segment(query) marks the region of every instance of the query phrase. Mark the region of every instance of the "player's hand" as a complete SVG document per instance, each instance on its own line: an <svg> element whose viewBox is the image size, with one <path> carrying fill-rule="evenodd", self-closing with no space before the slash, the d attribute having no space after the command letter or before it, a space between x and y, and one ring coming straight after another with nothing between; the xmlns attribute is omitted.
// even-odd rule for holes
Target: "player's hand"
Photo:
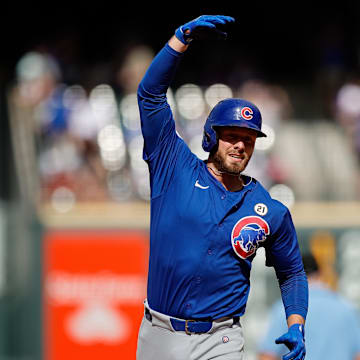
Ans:
<svg viewBox="0 0 360 360"><path fill-rule="evenodd" d="M220 15L203 15L181 26L175 31L175 35L183 44L187 45L194 39L226 39L227 33L218 28L222 26L235 21L236 20L232 17Z"/></svg>
<svg viewBox="0 0 360 360"><path fill-rule="evenodd" d="M294 324L289 328L288 332L277 339L275 341L276 344L285 344L288 348L291 351L282 357L283 360L304 360L306 352L305 346L304 333L304 325L300 324Z"/></svg>

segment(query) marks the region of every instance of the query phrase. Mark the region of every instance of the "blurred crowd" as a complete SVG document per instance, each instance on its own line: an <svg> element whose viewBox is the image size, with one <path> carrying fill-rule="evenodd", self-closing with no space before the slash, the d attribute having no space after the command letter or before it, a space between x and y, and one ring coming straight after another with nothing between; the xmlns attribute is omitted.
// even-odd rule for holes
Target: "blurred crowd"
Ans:
<svg viewBox="0 0 360 360"><path fill-rule="evenodd" d="M101 69L97 69L96 81L66 83L63 78L62 69L58 59L47 51L37 50L26 53L19 60L16 67L16 78L12 87L9 91L10 121L18 172L23 191L36 201L52 203L59 211L65 211L78 201L124 201L135 200L148 201L150 196L146 163L142 159L142 141L136 91L139 83L154 55L153 50L143 44L128 48L110 80L108 76L101 77ZM293 104L293 99L285 87L254 78L239 82L238 86L215 82L208 87L188 82L168 91L168 100L173 110L178 132L200 158L207 159L207 154L200 148L204 121L213 106L219 101L228 97L243 97L257 104L263 114L263 130L269 137L257 140L255 153L246 172L261 181L273 196L291 206L294 201L343 201L360 199L360 79L348 79L332 88L332 95L326 97L328 112L324 118L304 119L298 118ZM322 74L322 86L326 86L326 76Z"/></svg>

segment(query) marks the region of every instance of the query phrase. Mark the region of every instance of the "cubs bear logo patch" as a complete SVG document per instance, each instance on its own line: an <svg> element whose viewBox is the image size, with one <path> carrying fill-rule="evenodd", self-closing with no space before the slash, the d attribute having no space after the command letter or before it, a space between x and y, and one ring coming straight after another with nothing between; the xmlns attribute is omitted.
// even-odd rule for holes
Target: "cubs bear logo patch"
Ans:
<svg viewBox="0 0 360 360"><path fill-rule="evenodd" d="M242 218L237 222L233 228L231 235L231 240L232 246L237 256L243 259L245 259L251 256L255 253L261 242L266 241L266 236L270 234L270 228L268 224L264 219L257 216L248 216Z"/></svg>

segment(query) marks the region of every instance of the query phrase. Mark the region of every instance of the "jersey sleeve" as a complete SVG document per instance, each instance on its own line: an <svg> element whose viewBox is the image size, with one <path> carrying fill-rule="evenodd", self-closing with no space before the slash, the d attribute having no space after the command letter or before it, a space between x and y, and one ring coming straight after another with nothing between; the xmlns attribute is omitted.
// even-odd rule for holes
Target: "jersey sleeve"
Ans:
<svg viewBox="0 0 360 360"><path fill-rule="evenodd" d="M303 265L298 243L296 231L292 219L291 215L288 209L283 206L276 216L277 217L276 222L278 225L265 247L266 253L266 265L274 267L278 275L281 275L289 273L295 273L303 269Z"/></svg>
<svg viewBox="0 0 360 360"><path fill-rule="evenodd" d="M269 243L265 246L266 256L266 265L274 267L276 275L278 279L282 298L287 319L292 314L299 314L305 319L307 314L308 306L308 281L304 269L295 229L289 210L283 207L278 220L278 227L269 239Z"/></svg>
<svg viewBox="0 0 360 360"><path fill-rule="evenodd" d="M141 127L144 140L143 158L148 164L150 172L150 176L151 194L152 198L157 196L164 192L172 178L176 175L176 170L181 169L183 164L194 162L196 158L182 139L177 135L173 114L167 100L167 91L175 74L183 54L176 51L166 44L153 60L138 88L138 101L141 123Z"/></svg>

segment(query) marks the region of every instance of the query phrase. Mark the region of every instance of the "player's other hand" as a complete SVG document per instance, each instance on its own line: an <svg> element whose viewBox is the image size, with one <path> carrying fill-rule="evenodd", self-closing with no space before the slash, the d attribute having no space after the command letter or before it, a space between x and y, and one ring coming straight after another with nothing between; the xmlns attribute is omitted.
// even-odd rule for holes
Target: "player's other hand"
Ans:
<svg viewBox="0 0 360 360"><path fill-rule="evenodd" d="M304 333L304 325L300 324L294 324L289 328L288 332L277 339L275 341L276 344L285 344L288 348L291 351L282 357L283 360L304 360L306 352L305 346Z"/></svg>
<svg viewBox="0 0 360 360"><path fill-rule="evenodd" d="M226 25L235 21L234 17L219 15L203 15L181 26L175 31L175 35L183 44L188 45L192 40L197 39L226 39L227 33L219 29Z"/></svg>

